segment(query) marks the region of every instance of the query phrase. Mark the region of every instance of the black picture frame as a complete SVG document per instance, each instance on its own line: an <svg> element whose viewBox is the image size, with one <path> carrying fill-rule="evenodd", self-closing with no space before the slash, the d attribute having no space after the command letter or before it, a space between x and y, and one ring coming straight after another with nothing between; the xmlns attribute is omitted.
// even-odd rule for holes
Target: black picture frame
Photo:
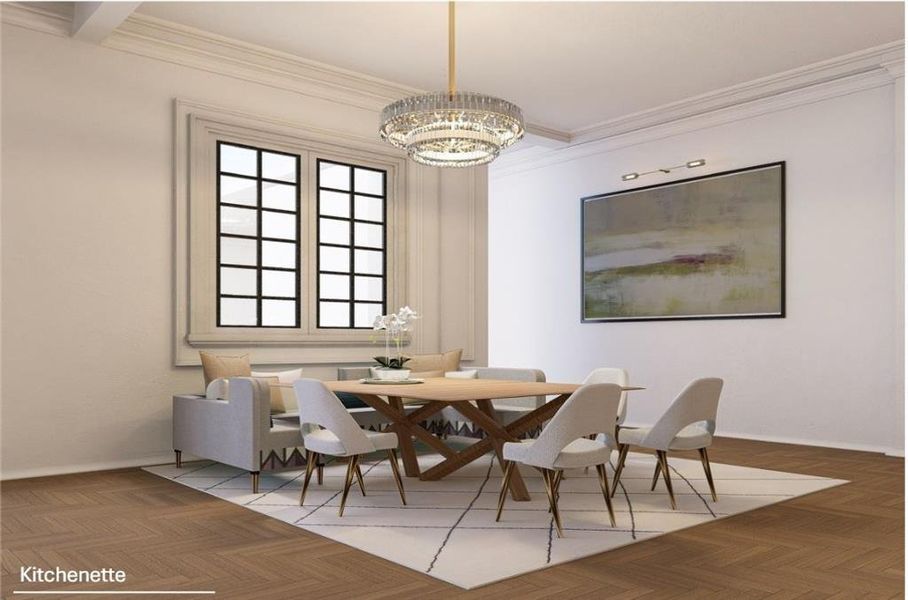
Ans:
<svg viewBox="0 0 908 600"><path fill-rule="evenodd" d="M580 245L581 263L580 281L581 285L580 301L581 323L592 323L705 320L754 319L786 318L786 161L778 161L758 165L708 174L700 176L601 194L582 197L580 201L581 223L581 241ZM683 186L696 182L742 174L766 169L779 169L779 188L778 192L779 210L779 271L780 283L778 311L763 313L719 314L617 316L611 317L590 317L587 313L587 251L587 238L586 207L589 202L606 201L611 198L659 189Z"/></svg>

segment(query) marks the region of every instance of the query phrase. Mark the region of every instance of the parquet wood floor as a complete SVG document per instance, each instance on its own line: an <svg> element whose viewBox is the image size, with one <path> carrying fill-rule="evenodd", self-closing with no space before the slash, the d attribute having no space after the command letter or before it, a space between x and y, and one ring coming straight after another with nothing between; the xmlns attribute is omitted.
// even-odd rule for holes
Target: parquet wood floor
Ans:
<svg viewBox="0 0 908 600"><path fill-rule="evenodd" d="M3 482L0 509L3 598L13 598L12 590L43 587L18 582L19 565L84 569L116 566L127 571L131 589L214 589L217 597L241 600L431 598L613 599L716 598L789 600L904 597L904 460L877 454L719 438L711 451L712 461L847 479L853 483L466 592L432 578L194 490L134 469Z"/></svg>

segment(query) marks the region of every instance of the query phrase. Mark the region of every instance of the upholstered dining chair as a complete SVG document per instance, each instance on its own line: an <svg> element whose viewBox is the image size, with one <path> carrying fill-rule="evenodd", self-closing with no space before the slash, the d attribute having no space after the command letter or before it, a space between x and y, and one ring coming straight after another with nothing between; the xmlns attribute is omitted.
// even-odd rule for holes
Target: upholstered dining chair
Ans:
<svg viewBox="0 0 908 600"><path fill-rule="evenodd" d="M667 452L671 450L698 450L714 503L717 497L708 458L707 449L711 444L715 430L718 404L724 380L718 378L700 378L689 383L652 427L623 428L618 432L619 456L611 495L615 493L618 480L623 469L629 449L633 446L656 450L657 460L650 490L654 490L661 472L669 496L672 509L676 508L667 458Z"/></svg>
<svg viewBox="0 0 908 600"><path fill-rule="evenodd" d="M629 377L627 371L621 368L611 368L605 367L594 369L585 379L582 384L593 384L610 383L625 387L629 386ZM616 422L616 426L620 426L626 420L627 406L626 400L627 396L627 392L622 391L619 402Z"/></svg>
<svg viewBox="0 0 908 600"><path fill-rule="evenodd" d="M361 455L383 450L387 451L393 476L403 504L407 505L399 469L397 453L398 439L396 434L391 432L382 433L362 429L348 412L338 397L328 390L322 382L312 379L298 379L293 385L298 405L300 426L303 437L303 444L307 451L307 464L300 499L302 507L312 474L318 463L319 455L326 455L347 459L347 470L339 508L339 516L343 516L346 501L354 476L364 496L366 492L359 462ZM311 431L306 428L308 424L319 426L323 429Z"/></svg>
<svg viewBox="0 0 908 600"><path fill-rule="evenodd" d="M596 466L611 524L614 528L616 523L609 492L606 465L609 461L612 450L618 448L614 436L614 429L622 388L614 384L587 384L577 389L559 409L536 439L505 443L503 449L505 468L499 500L496 521L500 520L509 487L510 478L517 463L528 465L542 470L547 496L559 538L564 536L558 507L558 492L564 469L570 469ZM596 439L589 439L589 434L599 434Z"/></svg>

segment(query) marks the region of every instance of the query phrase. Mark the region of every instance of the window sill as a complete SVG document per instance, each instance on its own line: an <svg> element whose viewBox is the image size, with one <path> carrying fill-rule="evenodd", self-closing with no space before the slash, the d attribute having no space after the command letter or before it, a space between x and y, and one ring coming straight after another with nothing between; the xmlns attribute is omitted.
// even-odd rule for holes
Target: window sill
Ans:
<svg viewBox="0 0 908 600"><path fill-rule="evenodd" d="M383 336L375 334L371 330L359 331L343 330L331 333L324 333L304 334L297 331L273 331L264 333L260 330L251 331L225 332L190 334L186 336L186 340L189 345L195 347L205 347L213 345L236 346L272 346L374 346L383 345ZM401 345L408 346L410 341L404 341Z"/></svg>

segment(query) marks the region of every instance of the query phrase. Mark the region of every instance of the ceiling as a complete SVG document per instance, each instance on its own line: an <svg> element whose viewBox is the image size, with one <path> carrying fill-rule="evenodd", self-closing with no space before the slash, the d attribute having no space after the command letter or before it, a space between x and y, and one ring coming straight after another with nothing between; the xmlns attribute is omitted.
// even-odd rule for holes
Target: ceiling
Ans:
<svg viewBox="0 0 908 600"><path fill-rule="evenodd" d="M457 5L458 88L501 96L522 106L529 122L567 132L739 83L904 38L904 5L900 2L462 2ZM138 12L425 90L446 88L446 2L144 2Z"/></svg>

